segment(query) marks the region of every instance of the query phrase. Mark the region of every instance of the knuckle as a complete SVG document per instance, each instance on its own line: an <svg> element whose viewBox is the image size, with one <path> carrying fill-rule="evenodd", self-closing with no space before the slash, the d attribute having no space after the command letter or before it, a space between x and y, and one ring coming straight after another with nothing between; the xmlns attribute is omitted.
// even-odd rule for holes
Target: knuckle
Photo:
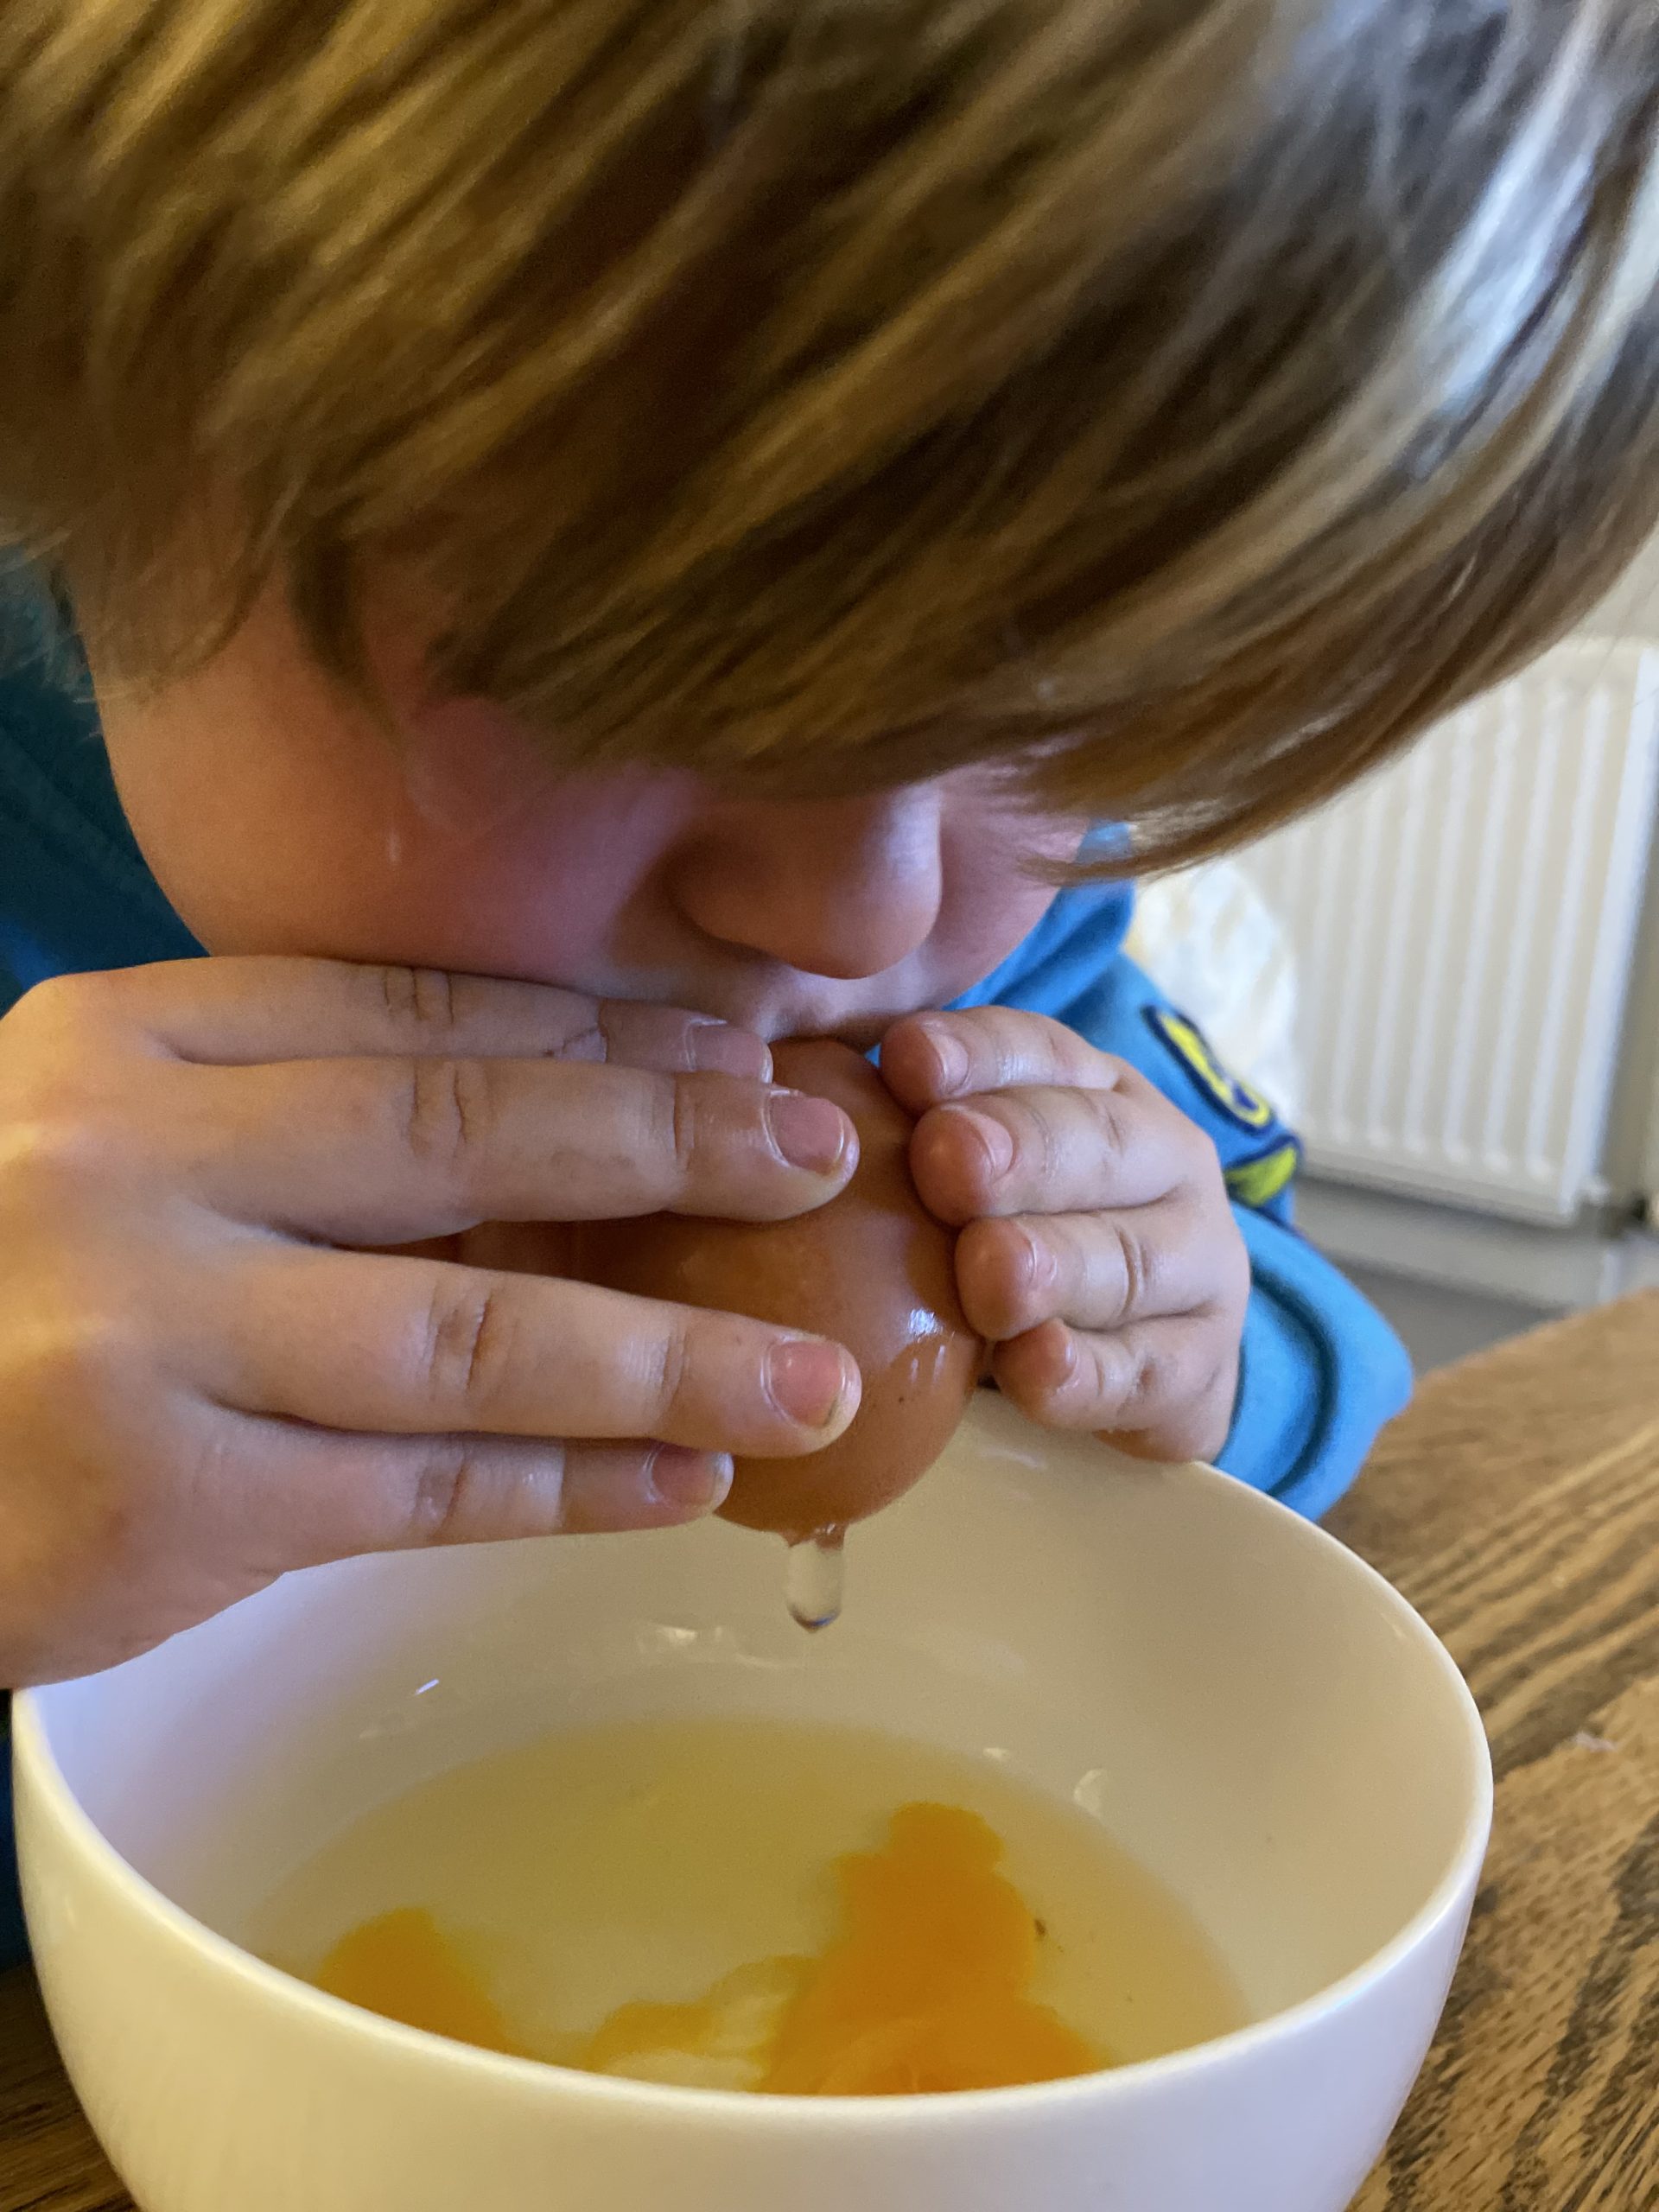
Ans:
<svg viewBox="0 0 1659 2212"><path fill-rule="evenodd" d="M1018 1063L1038 1058L1064 1065L1076 1034L1053 1016L1030 1009L997 1007L981 1010L987 1018L987 1033L1007 1059Z"/></svg>
<svg viewBox="0 0 1659 2212"><path fill-rule="evenodd" d="M720 1128L719 1116L711 1110L711 1094L707 1082L697 1075L645 1074L640 1077L648 1124L651 1157L661 1162L662 1176L675 1193L683 1193L707 1177Z"/></svg>
<svg viewBox="0 0 1659 2212"><path fill-rule="evenodd" d="M1028 1221L1001 1223L992 1220L971 1225L963 1235L969 1254L984 1253L977 1263L986 1275L1007 1322L1014 1329L1035 1325L1051 1312L1063 1309L1073 1292L1077 1270L1074 1244L1064 1224L1039 1224ZM970 1230L981 1232L970 1240Z"/></svg>
<svg viewBox="0 0 1659 2212"><path fill-rule="evenodd" d="M409 1154L424 1168L458 1176L476 1150L489 1118L490 1076L486 1064L470 1060L416 1056L405 1061L400 1101L402 1137Z"/></svg>
<svg viewBox="0 0 1659 2212"><path fill-rule="evenodd" d="M454 988L452 977L442 969L386 963L372 972L367 988L378 990L384 1008L398 1028L427 1036L447 1037L454 1029L455 1016Z"/></svg>
<svg viewBox="0 0 1659 2212"><path fill-rule="evenodd" d="M1093 1334L1087 1339L1089 1357L1092 1364L1093 1393L1099 1408L1122 1413L1135 1395L1138 1370L1131 1348L1116 1337Z"/></svg>
<svg viewBox="0 0 1659 2212"><path fill-rule="evenodd" d="M128 1133L120 1117L105 1113L75 1085L48 1080L31 1086L31 1094L0 1122L0 1165L15 1194L28 1193L22 1202L49 1209L67 1209L78 1196L105 1185L126 1154Z"/></svg>
<svg viewBox="0 0 1659 2212"><path fill-rule="evenodd" d="M514 1370L517 1327L511 1287L505 1281L488 1278L454 1284L442 1281L433 1295L421 1364L428 1402L461 1427L479 1427L502 1399Z"/></svg>
<svg viewBox="0 0 1659 2212"><path fill-rule="evenodd" d="M601 1166L611 1179L628 1190L628 1213L680 1205L701 1172L709 1137L696 1092L696 1077L677 1077L641 1068L613 1068L595 1096L595 1109L582 1136L582 1158L589 1166Z"/></svg>
<svg viewBox="0 0 1659 2212"><path fill-rule="evenodd" d="M672 1425L688 1396L696 1364L694 1339L702 1332L702 1326L690 1317L671 1316L649 1345L650 1367L645 1383L646 1425L652 1434Z"/></svg>
<svg viewBox="0 0 1659 2212"><path fill-rule="evenodd" d="M88 1162L88 1148L80 1140L82 1133L74 1121L55 1115L37 1102L30 1101L31 1111L10 1115L0 1128L0 1168L10 1196L15 1202L22 1193L49 1202L67 1185L77 1184Z"/></svg>
<svg viewBox="0 0 1659 2212"><path fill-rule="evenodd" d="M570 1458L563 1445L544 1445L528 1454L462 1437L434 1439L423 1458L404 1507L404 1540L418 1548L469 1544L525 1535L544 1535L570 1525L565 1512Z"/></svg>
<svg viewBox="0 0 1659 2212"><path fill-rule="evenodd" d="M1113 1225L1117 1256L1122 1273L1121 1317L1146 1310L1156 1292L1162 1267L1158 1246L1144 1231L1128 1221L1120 1220Z"/></svg>
<svg viewBox="0 0 1659 2212"><path fill-rule="evenodd" d="M384 1010L395 1024L401 1025L409 1016L413 993L413 970L407 967L394 963L364 968L360 983L365 994L378 994Z"/></svg>
<svg viewBox="0 0 1659 2212"><path fill-rule="evenodd" d="M20 1048L5 1055L0 1107L0 1169L9 1186L55 1204L67 1203L79 1191L105 1188L136 1160L164 1151L178 1122L181 1076L166 1067L117 1052L105 1010L119 994L119 977L90 976L60 978L36 987L6 1015L7 1042Z"/></svg>
<svg viewBox="0 0 1659 2212"><path fill-rule="evenodd" d="M77 1037L90 1028L103 1028L124 1001L127 988L120 971L93 971L49 977L36 983L16 1001L7 1019L10 1025L37 1028L48 1037Z"/></svg>
<svg viewBox="0 0 1659 2212"><path fill-rule="evenodd" d="M1179 1389L1179 1362L1157 1344L1142 1339L1123 1346L1126 1356L1122 1392L1124 1402L1143 1414L1173 1396Z"/></svg>
<svg viewBox="0 0 1659 2212"><path fill-rule="evenodd" d="M1030 1036L1020 1026L1020 1014L1003 1008L982 1007L962 1010L948 1017L951 1032L966 1051L969 1063L967 1082L971 1089L999 1089L1024 1062Z"/></svg>
<svg viewBox="0 0 1659 2212"><path fill-rule="evenodd" d="M1043 1297L1063 1313L1088 1298L1099 1262L1087 1220L1063 1214L1042 1221L1038 1238L1044 1262L1039 1278Z"/></svg>
<svg viewBox="0 0 1659 2212"><path fill-rule="evenodd" d="M106 1309L77 1300L53 1321L31 1332L29 1362L29 1394L43 1408L73 1408L77 1426L99 1432L116 1432L130 1424L133 1408L145 1393L151 1363L130 1327Z"/></svg>
<svg viewBox="0 0 1659 2212"><path fill-rule="evenodd" d="M480 1497L487 1483L479 1446L465 1438L436 1440L422 1459L408 1507L408 1535L412 1544L423 1548L463 1541L470 1527L478 1525Z"/></svg>
<svg viewBox="0 0 1659 2212"><path fill-rule="evenodd" d="M1014 1163L1026 1174L1039 1183L1047 1184L1052 1178L1058 1165L1061 1148L1059 1135L1046 1106L1034 1098L1007 1093L1001 1102L1008 1117L1014 1153Z"/></svg>
<svg viewBox="0 0 1659 2212"><path fill-rule="evenodd" d="M1111 1159L1120 1158L1130 1145L1133 1103L1121 1090L1087 1091L1087 1104L1100 1143Z"/></svg>
<svg viewBox="0 0 1659 2212"><path fill-rule="evenodd" d="M636 1120L629 1126L638 1133L631 1150L654 1180L677 1184L686 1177L698 1146L697 1110L695 1098L679 1080L671 1076L632 1071L624 1077Z"/></svg>

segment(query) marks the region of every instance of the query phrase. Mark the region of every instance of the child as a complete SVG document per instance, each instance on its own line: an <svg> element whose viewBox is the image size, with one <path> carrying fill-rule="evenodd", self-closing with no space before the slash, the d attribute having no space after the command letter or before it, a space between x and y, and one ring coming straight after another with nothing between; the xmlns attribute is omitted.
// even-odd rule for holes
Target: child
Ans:
<svg viewBox="0 0 1659 2212"><path fill-rule="evenodd" d="M1152 1458L1205 1453L1313 1512L1337 1495L1407 1384L1386 1329L1287 1226L1294 1141L1123 958L1122 823L1141 866L1211 852L1328 794L1566 625L1653 518L1659 31L1648 0L42 0L0 11L0 516L71 611L79 639L19 658L0 710L0 1673L22 1683L119 1660L296 1567L363 1549L683 1520L719 1503L734 1452L810 1452L851 1418L860 1380L842 1349L805 1334L632 1300L526 1271L524 1224L655 1210L779 1217L823 1203L852 1166L838 1110L771 1087L766 1039L830 1031L869 1049L912 1111L921 1195L961 1235L961 1289L1005 1391L1039 1422L1098 1432Z"/></svg>

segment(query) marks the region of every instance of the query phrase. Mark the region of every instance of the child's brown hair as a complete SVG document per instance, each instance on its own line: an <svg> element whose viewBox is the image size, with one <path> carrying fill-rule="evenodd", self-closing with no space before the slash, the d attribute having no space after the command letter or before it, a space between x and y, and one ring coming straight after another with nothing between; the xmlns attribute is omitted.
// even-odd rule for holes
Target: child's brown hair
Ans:
<svg viewBox="0 0 1659 2212"><path fill-rule="evenodd" d="M835 790L1016 756L1043 802L1132 817L1151 856L1206 851L1329 791L1560 631L1611 577L1659 510L1659 13L1648 0L0 0L0 518L70 580L82 620L139 677L171 673L225 634L268 577L284 576L310 643L346 680L366 684L359 621L365 577L405 569L447 610L442 672L535 717L571 764L667 761L761 789Z"/></svg>

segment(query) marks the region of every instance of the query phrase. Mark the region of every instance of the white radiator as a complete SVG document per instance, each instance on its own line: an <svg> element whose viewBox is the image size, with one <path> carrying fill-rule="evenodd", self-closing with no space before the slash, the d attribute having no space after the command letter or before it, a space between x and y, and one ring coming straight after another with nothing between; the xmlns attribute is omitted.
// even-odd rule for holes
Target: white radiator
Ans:
<svg viewBox="0 0 1659 2212"><path fill-rule="evenodd" d="M1324 813L1275 836L1244 856L1249 874L1291 931L1299 971L1299 1026L1310 1164L1322 1174L1498 1211L1563 1220L1601 1193L1598 1178L1637 923L1651 853L1659 777L1659 647L1577 639L1445 724L1405 760Z"/></svg>

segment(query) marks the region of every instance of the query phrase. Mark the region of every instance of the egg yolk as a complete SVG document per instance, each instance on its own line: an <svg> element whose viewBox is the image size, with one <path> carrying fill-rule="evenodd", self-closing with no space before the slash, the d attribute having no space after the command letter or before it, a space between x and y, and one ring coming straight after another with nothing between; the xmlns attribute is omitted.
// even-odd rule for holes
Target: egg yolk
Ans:
<svg viewBox="0 0 1659 2212"><path fill-rule="evenodd" d="M1040 2081L1093 2070L1102 2061L1084 2039L1027 1993L1037 1965L1037 1924L1014 1889L997 1870L1003 1847L992 1828L972 1813L940 1804L913 1804L897 1812L883 1850L842 1859L837 1867L842 1926L836 1939L812 1967L780 2024L761 2086L774 2094L886 2094L988 2088Z"/></svg>
<svg viewBox="0 0 1659 2212"><path fill-rule="evenodd" d="M407 1907L372 1919L346 1936L334 1948L312 1980L319 1989L404 2024L510 2055L529 2056L480 1981L425 1910Z"/></svg>
<svg viewBox="0 0 1659 2212"><path fill-rule="evenodd" d="M1040 1936L1030 1911L999 1869L1002 1844L977 1815L941 1804L915 1803L899 1809L880 1850L843 1857L836 1866L841 1927L819 1958L766 1960L736 1970L693 2004L626 2004L591 2034L549 2056L586 2070L696 2086L749 2088L768 2094L832 2096L899 2094L985 2088L1052 2080L1095 2070L1110 2062L1030 1993ZM386 1915L344 1938L315 1978L320 1987L396 2019L498 2050L524 2051L484 1988L425 1912L405 1910Z"/></svg>

